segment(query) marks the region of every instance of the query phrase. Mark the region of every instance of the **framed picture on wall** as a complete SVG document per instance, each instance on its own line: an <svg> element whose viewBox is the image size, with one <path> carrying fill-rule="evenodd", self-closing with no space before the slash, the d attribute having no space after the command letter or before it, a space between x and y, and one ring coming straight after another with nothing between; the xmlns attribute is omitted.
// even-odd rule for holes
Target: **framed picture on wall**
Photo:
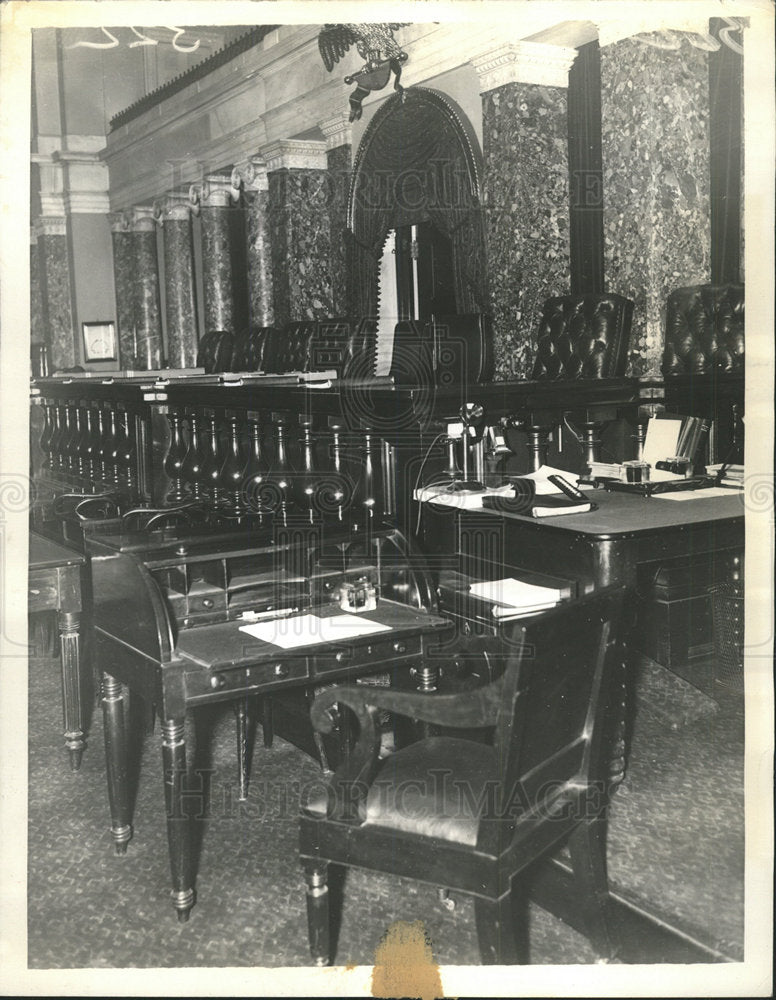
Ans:
<svg viewBox="0 0 776 1000"><path fill-rule="evenodd" d="M117 357L115 325L111 320L102 322L84 322L82 326L83 332L84 358L85 362L115 361Z"/></svg>

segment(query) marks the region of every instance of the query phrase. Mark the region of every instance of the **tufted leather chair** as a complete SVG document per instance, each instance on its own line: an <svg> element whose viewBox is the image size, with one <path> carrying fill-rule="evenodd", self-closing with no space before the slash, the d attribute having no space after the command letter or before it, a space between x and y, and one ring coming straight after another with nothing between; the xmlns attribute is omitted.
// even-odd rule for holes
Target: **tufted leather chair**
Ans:
<svg viewBox="0 0 776 1000"><path fill-rule="evenodd" d="M311 347L318 325L316 321L294 321L279 329L273 328L268 331L265 337L262 361L262 370L268 373L284 373L310 370Z"/></svg>
<svg viewBox="0 0 776 1000"><path fill-rule="evenodd" d="M233 362L234 339L230 331L208 331L199 343L197 355L197 367L203 367L206 373L210 374L232 370Z"/></svg>
<svg viewBox="0 0 776 1000"><path fill-rule="evenodd" d="M337 771L306 796L300 815L300 856L306 871L309 942L316 966L331 962L327 881L329 864L358 867L434 884L472 895L482 963L513 964L521 960L515 916L526 907L525 872L543 854L568 842L580 917L598 953L611 956L617 945L608 895L605 854L608 752L604 736L613 672L622 663L621 626L624 591L611 587L522 622L509 623L504 640L505 671L497 680L476 689L451 694L423 693L353 685L336 686L318 694L311 710L312 725L322 734L333 731L335 706L350 708L358 720L358 740ZM441 735L430 735L380 759L379 709L442 726ZM490 744L444 733L493 726Z"/></svg>
<svg viewBox="0 0 776 1000"><path fill-rule="evenodd" d="M662 372L667 375L687 373L700 374L712 371L733 372L744 371L744 284L711 285L707 284L680 288L671 293L667 300L666 331Z"/></svg>
<svg viewBox="0 0 776 1000"><path fill-rule="evenodd" d="M233 371L240 372L258 371L262 370L262 363L265 341L268 334L273 328L256 326L252 325L238 336L235 341L233 360Z"/></svg>
<svg viewBox="0 0 776 1000"><path fill-rule="evenodd" d="M612 378L624 375L626 364L634 302L620 295L603 293L551 297L546 300L539 329L532 379Z"/></svg>
<svg viewBox="0 0 776 1000"><path fill-rule="evenodd" d="M433 385L433 351L431 338L426 328L415 320L399 320L394 330L393 352L390 373L396 385Z"/></svg>
<svg viewBox="0 0 776 1000"><path fill-rule="evenodd" d="M494 368L492 320L489 315L481 313L470 313L435 317L428 325L429 334L433 342L434 377L437 385L477 384L492 381Z"/></svg>
<svg viewBox="0 0 776 1000"><path fill-rule="evenodd" d="M310 371L318 371L334 369L341 378L352 359L355 351L357 325L344 318L334 318L319 321L311 343L310 362Z"/></svg>

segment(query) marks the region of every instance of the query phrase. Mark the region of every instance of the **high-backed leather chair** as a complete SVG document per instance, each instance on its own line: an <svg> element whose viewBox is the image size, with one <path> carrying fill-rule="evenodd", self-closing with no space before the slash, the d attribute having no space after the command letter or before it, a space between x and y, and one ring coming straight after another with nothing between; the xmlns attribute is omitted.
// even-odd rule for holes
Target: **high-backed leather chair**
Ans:
<svg viewBox="0 0 776 1000"><path fill-rule="evenodd" d="M232 370L233 363L234 339L230 331L217 330L207 332L199 343L196 362L197 366L204 368L207 375Z"/></svg>
<svg viewBox="0 0 776 1000"><path fill-rule="evenodd" d="M239 334L235 341L233 359L233 370L238 372L262 371L262 366L264 347L267 336L272 327L251 325L248 329Z"/></svg>
<svg viewBox="0 0 776 1000"><path fill-rule="evenodd" d="M662 370L665 375L689 373L700 374L712 371L731 372L743 371L745 350L744 325L744 284L728 284L718 285L704 284L678 288L667 299L665 344Z"/></svg>
<svg viewBox="0 0 776 1000"><path fill-rule="evenodd" d="M330 953L327 877L329 863L389 873L472 894L482 963L512 964L520 960L512 909L527 903L522 877L535 859L567 842L586 927L596 950L610 957L616 950L616 931L610 919L605 856L605 824L609 754L604 732L614 669L621 661L622 588L610 588L561 606L528 622L512 622L504 639L505 670L498 680L474 690L442 695L354 685L337 686L317 695L310 716L319 732L331 732L335 722L332 709L353 711L358 723L358 741L330 779L309 792L300 816L300 855L306 871L310 948L315 965L326 965L333 957ZM492 744L446 735L431 735L380 759L379 709L449 728L494 727Z"/></svg>
<svg viewBox="0 0 776 1000"><path fill-rule="evenodd" d="M628 357L628 349L634 302L618 294L601 293L549 297L545 303L539 328L532 379L612 378L624 375Z"/></svg>
<svg viewBox="0 0 776 1000"><path fill-rule="evenodd" d="M293 321L281 329L270 328L265 335L262 359L262 371L269 373L285 373L297 371L305 372L310 370L310 360L311 346L318 324L314 321Z"/></svg>
<svg viewBox="0 0 776 1000"><path fill-rule="evenodd" d="M431 339L424 325L413 319L405 319L396 323L394 330L393 351L391 363L390 374L397 385L433 385L433 352Z"/></svg>
<svg viewBox="0 0 776 1000"><path fill-rule="evenodd" d="M427 326L432 340L434 376L435 383L439 386L477 384L491 381L494 373L493 333L491 316L483 313L469 313L435 317Z"/></svg>

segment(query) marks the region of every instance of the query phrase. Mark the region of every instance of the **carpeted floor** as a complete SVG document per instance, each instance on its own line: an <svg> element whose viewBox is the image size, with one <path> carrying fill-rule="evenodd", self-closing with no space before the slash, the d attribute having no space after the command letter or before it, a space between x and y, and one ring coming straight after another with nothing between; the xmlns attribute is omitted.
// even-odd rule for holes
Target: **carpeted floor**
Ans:
<svg viewBox="0 0 776 1000"><path fill-rule="evenodd" d="M210 807L202 831L197 880L197 903L187 924L178 924L169 901L169 874L158 732L145 738L135 810L135 833L125 856L115 855L110 835L100 709L94 709L81 771L71 774L62 741L58 662L34 659L30 665L28 904L28 964L31 969L232 966L303 967L309 964L303 882L296 857L298 801L303 784L319 780L316 763L280 738L270 750L256 742L248 802L237 802L233 714L229 706L199 713L188 725L210 780ZM674 729L639 699L627 777L612 801L609 852L611 885L662 913L736 960L743 956L743 716L741 699L727 695L716 712ZM337 935L336 964L373 964L376 946L392 921L422 919L432 944L434 959L445 966L479 964L472 903L458 896L453 911L441 905L435 888L352 870L340 888L342 915ZM538 964L591 964L596 958L585 938L534 905L530 915L531 962Z"/></svg>

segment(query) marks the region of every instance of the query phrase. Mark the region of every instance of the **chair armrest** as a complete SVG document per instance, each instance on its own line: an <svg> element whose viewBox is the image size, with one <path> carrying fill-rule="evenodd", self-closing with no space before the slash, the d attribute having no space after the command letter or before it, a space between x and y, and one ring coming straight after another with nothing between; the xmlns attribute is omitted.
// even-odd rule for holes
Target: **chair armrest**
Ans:
<svg viewBox="0 0 776 1000"><path fill-rule="evenodd" d="M357 825L365 820L368 792L379 765L380 738L377 725L378 707L417 719L449 726L465 728L491 724L495 721L502 685L500 680L474 691L448 695L414 692L401 692L372 687L345 685L328 689L317 696L311 708L311 720L315 729L324 733L331 732L335 724L331 710L334 704L347 705L356 715L358 723L358 740L328 784L327 818Z"/></svg>
<svg viewBox="0 0 776 1000"><path fill-rule="evenodd" d="M311 719L315 728L322 732L331 732L334 723L330 710L334 704L344 704L353 710L359 719L368 706L377 709L384 709L410 718L455 728L473 728L494 724L501 693L502 683L500 679L491 684L474 690L445 695L431 692L394 691L390 689L367 686L342 685L327 689L317 696L311 709Z"/></svg>

